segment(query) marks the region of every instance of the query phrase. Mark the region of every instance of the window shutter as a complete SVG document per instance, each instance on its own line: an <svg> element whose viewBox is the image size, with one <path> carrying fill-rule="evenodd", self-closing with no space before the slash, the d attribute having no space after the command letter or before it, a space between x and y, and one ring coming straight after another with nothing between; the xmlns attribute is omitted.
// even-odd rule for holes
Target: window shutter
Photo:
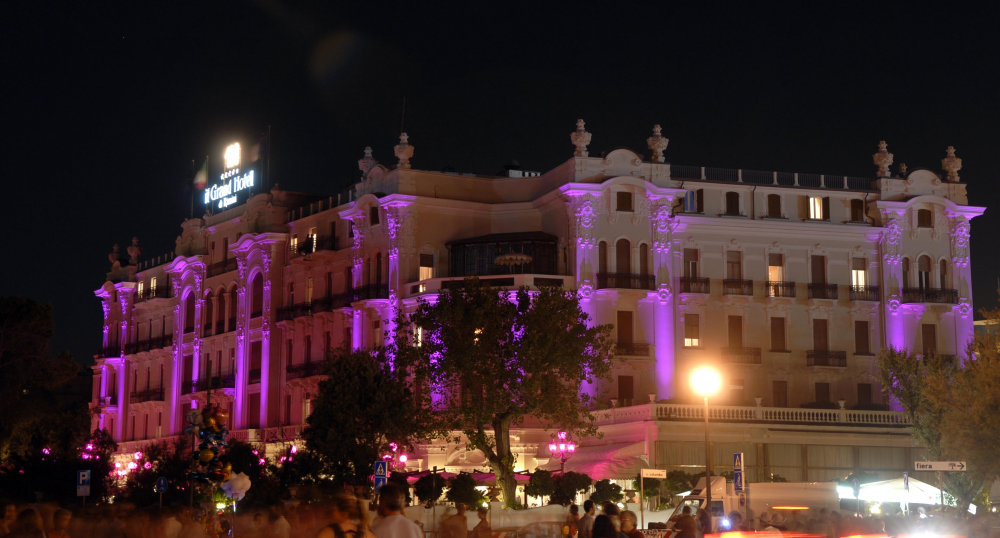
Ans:
<svg viewBox="0 0 1000 538"><path fill-rule="evenodd" d="M866 321L855 321L855 342L856 354L870 354L869 335L869 323Z"/></svg>
<svg viewBox="0 0 1000 538"><path fill-rule="evenodd" d="M786 350L785 333L785 317L771 317L771 351L782 351Z"/></svg>
<svg viewBox="0 0 1000 538"><path fill-rule="evenodd" d="M823 211L822 218L824 220L830 220L830 197L823 197L822 202L822 213Z"/></svg>
<svg viewBox="0 0 1000 538"><path fill-rule="evenodd" d="M631 344L633 341L632 311L617 311L617 320L618 342L620 344Z"/></svg>
<svg viewBox="0 0 1000 538"><path fill-rule="evenodd" d="M697 204L697 213L704 213L704 190L699 188L696 192Z"/></svg>

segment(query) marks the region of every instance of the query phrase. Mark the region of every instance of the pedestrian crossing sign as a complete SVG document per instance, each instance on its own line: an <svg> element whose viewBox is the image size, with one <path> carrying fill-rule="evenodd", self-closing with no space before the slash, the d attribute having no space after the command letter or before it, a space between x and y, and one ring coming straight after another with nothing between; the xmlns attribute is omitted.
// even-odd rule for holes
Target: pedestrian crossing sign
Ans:
<svg viewBox="0 0 1000 538"><path fill-rule="evenodd" d="M374 469L374 475L377 477L381 476L382 477L387 477L387 464L384 460L380 460L375 462Z"/></svg>
<svg viewBox="0 0 1000 538"><path fill-rule="evenodd" d="M734 456L734 465L733 463L734 470L743 470L743 453L734 453L733 458Z"/></svg>

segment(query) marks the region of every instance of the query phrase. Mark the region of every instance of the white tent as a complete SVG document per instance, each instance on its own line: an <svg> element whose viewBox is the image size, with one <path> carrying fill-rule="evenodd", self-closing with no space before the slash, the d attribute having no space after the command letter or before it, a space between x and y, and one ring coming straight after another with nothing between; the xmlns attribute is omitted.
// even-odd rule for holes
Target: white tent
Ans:
<svg viewBox="0 0 1000 538"><path fill-rule="evenodd" d="M938 488L913 478L909 478L909 491L905 490L903 478L861 484L858 498L863 501L874 502L893 502L915 504L940 505L941 494ZM851 487L839 486L838 491L841 499L855 499L853 492ZM970 504L969 511L975 514L975 506Z"/></svg>

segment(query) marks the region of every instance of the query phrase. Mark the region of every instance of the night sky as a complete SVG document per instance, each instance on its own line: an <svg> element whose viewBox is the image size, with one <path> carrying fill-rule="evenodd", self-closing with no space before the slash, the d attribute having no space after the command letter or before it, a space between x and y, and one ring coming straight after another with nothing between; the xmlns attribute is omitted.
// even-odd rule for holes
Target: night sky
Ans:
<svg viewBox="0 0 1000 538"><path fill-rule="evenodd" d="M368 144L382 163L393 164L405 96L405 128L415 149L414 168L493 174L514 158L528 170L546 171L572 156L569 134L581 116L592 134L591 154L626 145L648 156L645 141L656 122L670 140L666 160L677 164L874 177L872 155L883 138L898 162L939 170L947 145L955 145L972 203L990 208L973 222L974 306L995 306L1000 257L991 239L1000 218L1000 195L992 171L1000 141L998 6L985 13L947 6L905 13L879 4L781 7L731 2L695 7L660 1L653 7L617 3L539 2L527 5L478 2L428 10L421 1L388 6L374 2L253 2L96 2L3 2L0 6L0 104L3 108L4 207L0 295L24 295L55 305L55 351L66 349L86 364L101 344L101 309L92 291L102 285L112 244L138 237L146 258L171 251L190 203L185 184L191 160L210 155L218 163L228 141L251 143L270 125L272 132L271 179L287 189L329 194L338 193L358 178L357 161Z"/></svg>

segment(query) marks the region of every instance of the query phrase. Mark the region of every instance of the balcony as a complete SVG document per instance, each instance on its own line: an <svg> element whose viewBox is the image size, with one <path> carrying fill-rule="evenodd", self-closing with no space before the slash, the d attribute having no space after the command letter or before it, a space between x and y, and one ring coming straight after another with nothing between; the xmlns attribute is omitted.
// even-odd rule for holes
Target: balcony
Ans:
<svg viewBox="0 0 1000 538"><path fill-rule="evenodd" d="M209 278L237 270L237 261L235 257L231 259L226 259L220 262L214 263L210 265L206 268L206 276Z"/></svg>
<svg viewBox="0 0 1000 538"><path fill-rule="evenodd" d="M261 369L259 368L249 370L248 384L259 384L261 380Z"/></svg>
<svg viewBox="0 0 1000 538"><path fill-rule="evenodd" d="M723 279L723 295L740 295L751 296L754 294L753 287L753 280L731 279Z"/></svg>
<svg viewBox="0 0 1000 538"><path fill-rule="evenodd" d="M837 284L815 283L808 283L808 299L829 299L834 300L838 299L838 288Z"/></svg>
<svg viewBox="0 0 1000 538"><path fill-rule="evenodd" d="M613 273L597 273L597 289L603 289L610 288L644 290L653 290L655 285L655 279L653 275L649 274Z"/></svg>
<svg viewBox="0 0 1000 538"><path fill-rule="evenodd" d="M121 347L116 345L114 346L110 346L99 349L98 354L98 358L118 357L121 353Z"/></svg>
<svg viewBox="0 0 1000 538"><path fill-rule="evenodd" d="M844 368L847 366L846 351L818 350L807 350L807 366Z"/></svg>
<svg viewBox="0 0 1000 538"><path fill-rule="evenodd" d="M161 285L154 288L145 288L142 293L136 295L135 300L136 303L156 299L168 299L173 297L170 286L168 285Z"/></svg>
<svg viewBox="0 0 1000 538"><path fill-rule="evenodd" d="M126 344L125 349L125 354L133 354L141 352L145 352L172 346L173 340L173 334L171 333L162 336L136 342L130 344Z"/></svg>
<svg viewBox="0 0 1000 538"><path fill-rule="evenodd" d="M298 244L293 248L291 248L291 258L296 258L322 251L334 251L338 250L338 238L335 236L321 236L317 237L310 237Z"/></svg>
<svg viewBox="0 0 1000 538"><path fill-rule="evenodd" d="M486 276L475 277L485 286L514 289L522 287L533 287L537 288L544 287L569 288L573 287L575 281L572 277L552 275L516 274L516 275L492 277ZM415 282L408 283L406 288L407 296L411 296L426 293L436 293L456 289L464 289L466 281L464 277L437 277Z"/></svg>
<svg viewBox="0 0 1000 538"><path fill-rule="evenodd" d="M300 379L319 375L323 374L323 370L326 363L324 362L308 362L300 364L289 365L286 370L286 380Z"/></svg>
<svg viewBox="0 0 1000 538"><path fill-rule="evenodd" d="M164 392L162 388L149 389L141 391L135 391L130 394L130 403L134 404L139 403L153 401L164 401Z"/></svg>
<svg viewBox="0 0 1000 538"><path fill-rule="evenodd" d="M777 298L796 298L796 282L776 281L768 281L766 284L766 292L768 297Z"/></svg>
<svg viewBox="0 0 1000 538"><path fill-rule="evenodd" d="M618 355L626 356L649 357L651 346L647 343L617 343L615 353Z"/></svg>
<svg viewBox="0 0 1000 538"><path fill-rule="evenodd" d="M312 303L307 303L305 302L278 309L277 314L277 321L285 321L301 317L312 315Z"/></svg>
<svg viewBox="0 0 1000 538"><path fill-rule="evenodd" d="M931 303L954 304L958 304L958 293L956 289L941 289L919 288L903 288L902 303Z"/></svg>
<svg viewBox="0 0 1000 538"><path fill-rule="evenodd" d="M312 313L329 312L338 309L350 307L354 294L352 290L350 292L328 296L320 299L312 301Z"/></svg>
<svg viewBox="0 0 1000 538"><path fill-rule="evenodd" d="M710 294L710 278L686 277L680 277L680 293L687 293Z"/></svg>
<svg viewBox="0 0 1000 538"><path fill-rule="evenodd" d="M729 347L727 348L722 348L722 361L731 364L736 364L757 365L761 364L761 349L752 347Z"/></svg>
<svg viewBox="0 0 1000 538"><path fill-rule="evenodd" d="M214 376L210 378L201 379L185 383L191 385L185 389L189 391L184 393L187 394L206 391L210 389L215 390L226 388L235 388L235 378L232 374L227 376Z"/></svg>
<svg viewBox="0 0 1000 538"><path fill-rule="evenodd" d="M373 299L388 299L388 285L384 284L370 284L354 289L354 301L359 301Z"/></svg>
<svg viewBox="0 0 1000 538"><path fill-rule="evenodd" d="M880 288L877 286L850 286L850 301L861 301L878 302L880 299Z"/></svg>

